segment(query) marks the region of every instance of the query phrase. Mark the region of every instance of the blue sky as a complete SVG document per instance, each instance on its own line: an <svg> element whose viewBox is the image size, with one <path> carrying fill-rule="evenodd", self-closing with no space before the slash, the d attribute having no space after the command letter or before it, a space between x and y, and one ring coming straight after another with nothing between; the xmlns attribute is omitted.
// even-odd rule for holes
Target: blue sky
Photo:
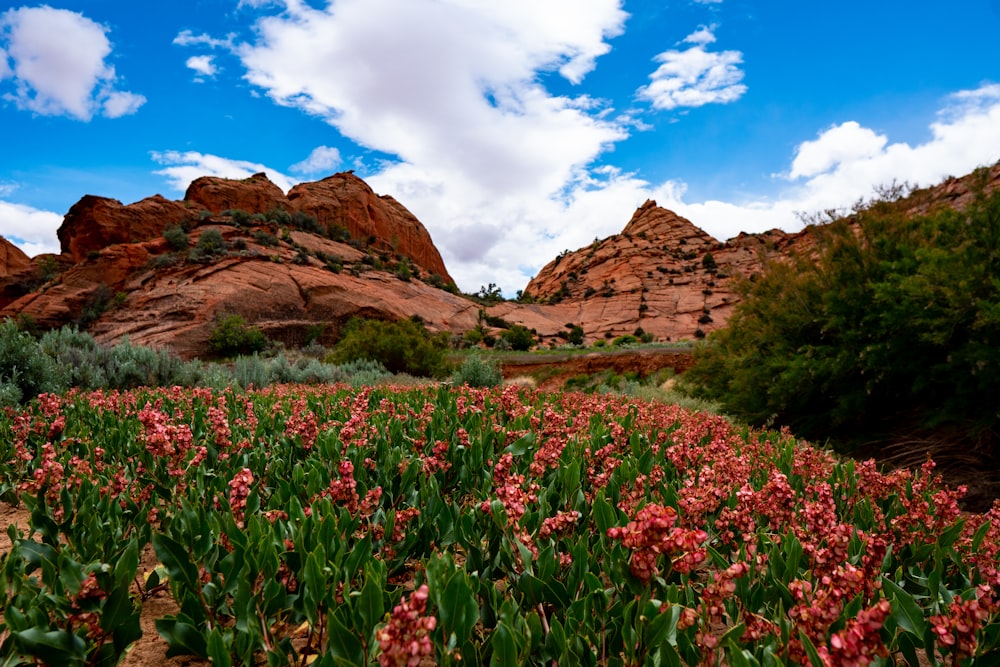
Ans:
<svg viewBox="0 0 1000 667"><path fill-rule="evenodd" d="M556 254L622 230L635 208L651 197L723 240L743 231L801 228L797 213L845 207L895 179L925 186L1000 160L1000 68L994 51L1000 22L1000 0L967 0L957 5L915 1L813 3L772 0L205 0L153 3L118 0L69 0L47 4L0 4L0 232L31 254L58 250L55 232L68 208L85 193L112 197L128 203L156 193L179 199L192 178L208 174L239 178L263 170L282 188L349 168L411 209L427 226L451 273L466 292L493 281L511 295Z"/></svg>

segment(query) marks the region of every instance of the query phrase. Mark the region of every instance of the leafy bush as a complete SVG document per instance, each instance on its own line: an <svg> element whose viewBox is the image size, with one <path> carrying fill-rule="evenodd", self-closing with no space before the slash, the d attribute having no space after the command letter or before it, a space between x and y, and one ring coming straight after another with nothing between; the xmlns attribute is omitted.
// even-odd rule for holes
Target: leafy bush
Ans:
<svg viewBox="0 0 1000 667"><path fill-rule="evenodd" d="M526 351L531 349L535 344L535 336L531 331L522 325L513 324L501 334L501 339L510 345L510 349L517 351Z"/></svg>
<svg viewBox="0 0 1000 667"><path fill-rule="evenodd" d="M494 387L502 383L503 377L499 364L492 360L482 358L479 354L470 354L463 362L460 367L455 370L452 377L452 382L457 385L462 384L475 388Z"/></svg>
<svg viewBox="0 0 1000 667"><path fill-rule="evenodd" d="M573 325L567 335L567 342L573 345L583 345L584 339L584 331L582 327L578 325Z"/></svg>
<svg viewBox="0 0 1000 667"><path fill-rule="evenodd" d="M221 233L218 229L210 228L202 232L196 245L189 253L188 260L195 262L205 262L209 261L215 257L226 254L227 246Z"/></svg>
<svg viewBox="0 0 1000 667"><path fill-rule="evenodd" d="M217 318L215 326L209 337L209 346L214 353L224 357L251 354L265 350L270 342L259 328L249 325L241 315L235 314L224 314Z"/></svg>
<svg viewBox="0 0 1000 667"><path fill-rule="evenodd" d="M278 245L279 239L275 236L264 230L255 230L252 235L255 240L262 245L268 247L273 247Z"/></svg>
<svg viewBox="0 0 1000 667"><path fill-rule="evenodd" d="M424 327L410 320L391 322L373 320L353 319L346 326L340 340L335 346L328 360L338 364L363 359L378 361L391 373L408 373L412 375L438 377L445 375L448 365L444 355L448 345L448 336L431 336Z"/></svg>
<svg viewBox="0 0 1000 667"><path fill-rule="evenodd" d="M635 335L627 334L618 337L613 340L611 344L614 347L634 346L639 344L639 339Z"/></svg>
<svg viewBox="0 0 1000 667"><path fill-rule="evenodd" d="M13 320L8 319L0 323L0 399L8 405L29 400L41 393L63 391L68 385L68 378L63 368L44 352L38 342L28 334L20 330Z"/></svg>
<svg viewBox="0 0 1000 667"><path fill-rule="evenodd" d="M743 300L736 308L728 326L697 351L695 367L686 374L700 395L720 400L727 411L755 424L774 423L790 426L800 436L818 438L834 437L843 441L888 443L894 440L943 439L995 453L1000 416L996 409L1000 386L1000 224L1000 190L988 195L979 194L963 212L944 207L923 215L908 215L908 203L876 202L858 210L852 220L839 220L817 230L817 255L772 264L757 280L743 285Z"/></svg>
<svg viewBox="0 0 1000 667"><path fill-rule="evenodd" d="M173 225L165 229L163 233L164 238L172 249L176 251L187 249L190 242L189 236L181 226L177 225Z"/></svg>

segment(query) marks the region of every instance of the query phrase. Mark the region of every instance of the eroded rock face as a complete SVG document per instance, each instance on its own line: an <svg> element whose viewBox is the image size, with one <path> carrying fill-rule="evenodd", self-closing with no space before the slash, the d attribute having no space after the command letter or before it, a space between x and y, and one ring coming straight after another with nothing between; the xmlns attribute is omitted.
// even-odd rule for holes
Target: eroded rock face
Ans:
<svg viewBox="0 0 1000 667"><path fill-rule="evenodd" d="M227 210L240 210L249 213L268 213L274 210L291 210L291 205L280 188L269 180L265 173L258 173L246 179L239 180L214 177L201 177L192 182L186 192L184 199L217 215Z"/></svg>
<svg viewBox="0 0 1000 667"><path fill-rule="evenodd" d="M314 216L323 227L337 226L347 229L351 237L364 241L376 249L408 257L430 273L436 274L449 283L453 282L427 230L413 214L391 196L379 196L360 178L346 172L339 173L319 181L296 185L288 192L288 199L295 210Z"/></svg>
<svg viewBox="0 0 1000 667"><path fill-rule="evenodd" d="M77 262L85 261L89 254L115 244L144 242L160 236L167 227L197 218L201 209L182 202L168 200L158 195L127 205L113 199L87 195L71 207L57 233L62 252Z"/></svg>
<svg viewBox="0 0 1000 667"><path fill-rule="evenodd" d="M0 277L9 275L21 271L30 266L31 260L22 250L4 238L0 236Z"/></svg>
<svg viewBox="0 0 1000 667"><path fill-rule="evenodd" d="M314 258L303 264L294 263L295 252L281 248L266 256L228 256L206 265L184 265L168 271L145 270L134 273L123 289L129 296L122 308L107 313L90 328L99 341L113 342L127 334L133 343L171 349L185 358L204 356L208 348L208 341L218 316L231 313L239 314L271 338L292 347L304 344L308 335L319 325L323 330L322 343L335 341L340 328L353 316L392 320L419 317L431 331L463 331L475 327L478 309L467 300L415 280L405 281L386 271L368 271L356 276L347 271L335 274Z"/></svg>
<svg viewBox="0 0 1000 667"><path fill-rule="evenodd" d="M508 304L496 308L496 315L513 322L525 324L547 336L566 330L566 323L581 325L588 340L632 333L639 328L661 340L690 339L724 325L737 299L733 281L761 270L763 257L787 246L792 237L777 230L757 235L743 235L723 244L687 220L649 200L636 211L621 233L596 242L585 248L564 255L545 266L524 290L538 302L534 305Z"/></svg>

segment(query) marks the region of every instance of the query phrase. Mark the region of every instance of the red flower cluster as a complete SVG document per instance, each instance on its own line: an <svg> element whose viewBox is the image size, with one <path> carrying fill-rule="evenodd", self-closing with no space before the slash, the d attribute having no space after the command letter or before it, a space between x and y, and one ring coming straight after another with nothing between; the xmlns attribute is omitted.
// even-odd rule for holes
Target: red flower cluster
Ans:
<svg viewBox="0 0 1000 667"><path fill-rule="evenodd" d="M613 527L608 530L608 537L621 540L626 547L633 550L630 569L633 575L646 583L658 573L657 564L660 554L672 557L672 569L682 573L688 573L707 559L707 550L701 546L708 538L708 533L699 529L692 530L676 527L677 513L672 507L652 503L640 509L634 520L624 527Z"/></svg>
<svg viewBox="0 0 1000 667"><path fill-rule="evenodd" d="M436 617L425 615L429 591L426 584L421 586L394 608L388 623L377 631L376 635L381 651L379 661L380 667L415 667L433 655L434 647L429 635L436 628Z"/></svg>

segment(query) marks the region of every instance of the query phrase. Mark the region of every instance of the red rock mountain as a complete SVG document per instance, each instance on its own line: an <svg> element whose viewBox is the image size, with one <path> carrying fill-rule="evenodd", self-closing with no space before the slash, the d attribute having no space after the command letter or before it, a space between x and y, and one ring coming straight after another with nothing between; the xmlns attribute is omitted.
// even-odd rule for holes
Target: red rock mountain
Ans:
<svg viewBox="0 0 1000 667"><path fill-rule="evenodd" d="M31 262L30 258L19 248L8 241L8 240L0 236L0 277L16 273L29 267Z"/></svg>
<svg viewBox="0 0 1000 667"><path fill-rule="evenodd" d="M689 339L723 325L739 297L734 293L735 278L761 271L764 256L778 252L795 243L796 236L775 230L763 234L743 235L723 244L686 219L649 201L638 208L621 233L595 242L587 247L561 255L544 267L524 291L535 304L504 304L496 308L496 314L512 322L523 324L552 337L571 323L581 325L588 340L630 334L640 328L660 340Z"/></svg>
<svg viewBox="0 0 1000 667"><path fill-rule="evenodd" d="M397 319L419 316L431 330L462 334L481 323L480 306L456 292L441 258L424 226L394 198L376 195L361 179L346 173L296 186L286 195L262 174L239 180L204 177L193 182L181 202L156 196L128 205L106 198L86 196L71 208L58 232L62 253L28 258L0 238L0 317L24 316L44 329L74 322L86 324L99 340L112 342L127 334L134 343L170 348L186 357L203 355L218 315L239 313L274 339L296 346L322 330L321 342L333 343L343 322L354 316ZM533 328L544 342L561 343L570 325L582 325L587 341L633 333L638 327L660 340L690 339L724 325L739 297L734 288L740 278L761 271L766 258L808 251L816 241L813 227L793 235L776 230L718 241L689 221L649 201L638 208L622 232L555 258L526 286L527 302L504 302L488 308L486 315ZM915 193L905 201L914 214L942 205L962 208L977 188L1000 188L999 164Z"/></svg>
<svg viewBox="0 0 1000 667"><path fill-rule="evenodd" d="M577 324L583 327L587 341L633 333L638 327L660 340L690 339L725 325L739 297L735 290L738 280L761 271L767 258L779 258L791 252L808 252L815 242L814 226L792 235L776 229L758 234L742 234L725 242L718 241L687 220L649 200L638 209L620 234L596 241L587 247L560 255L542 269L524 290L536 303L504 303L490 309L490 314L532 328L544 337L556 342L556 334L567 332L566 324ZM904 201L910 214L920 214L939 206L964 207L979 187L989 192L1000 187L1000 162L964 177L951 178L938 185L913 192Z"/></svg>
<svg viewBox="0 0 1000 667"><path fill-rule="evenodd" d="M340 325L354 315L393 319L419 316L433 330L465 330L476 326L477 307L443 288L454 287L441 258L424 226L394 198L377 196L364 181L350 174L337 174L322 181L298 185L287 196L261 173L243 181L208 177L194 180L181 202L156 196L128 205L106 198L86 196L71 208L58 232L62 253L28 260L13 246L6 274L0 272L0 317L25 316L44 329L74 322L85 323L99 340L114 341L127 334L133 343L167 347L187 357L203 354L216 317L224 313L241 314L273 338L295 345L322 328L327 343L335 338Z"/></svg>

